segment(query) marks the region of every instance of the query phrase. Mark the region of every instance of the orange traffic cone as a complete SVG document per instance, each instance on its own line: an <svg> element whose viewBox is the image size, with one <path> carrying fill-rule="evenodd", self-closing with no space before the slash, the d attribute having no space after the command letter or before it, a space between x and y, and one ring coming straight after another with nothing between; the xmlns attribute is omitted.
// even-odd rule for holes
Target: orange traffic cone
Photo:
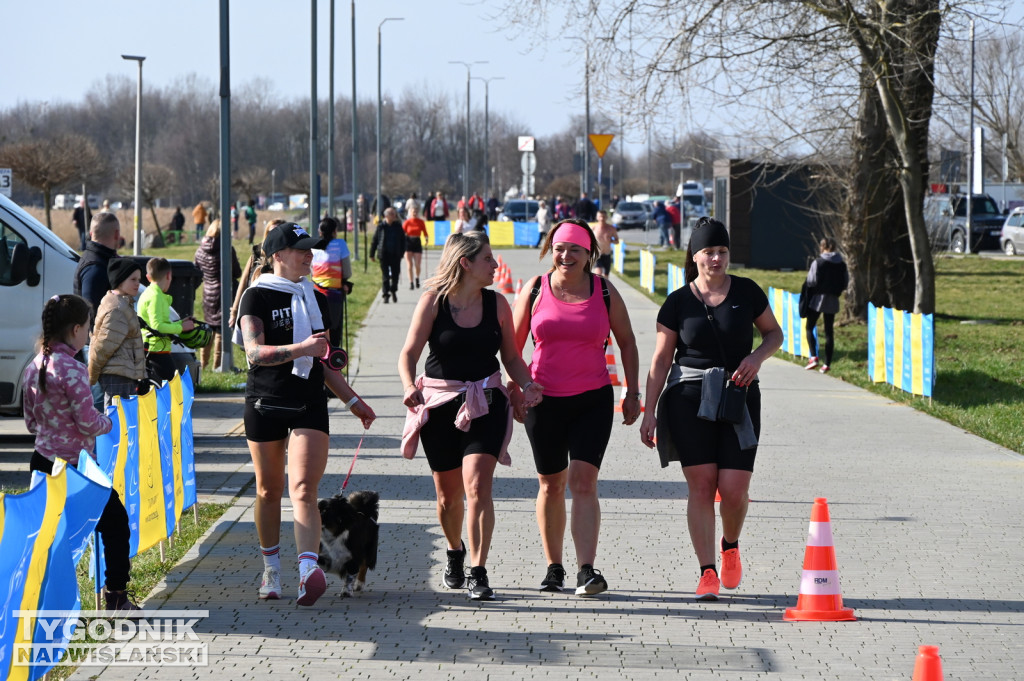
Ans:
<svg viewBox="0 0 1024 681"><path fill-rule="evenodd" d="M505 264L499 262L499 265L495 272L493 276L492 283L500 287L503 280Z"/></svg>
<svg viewBox="0 0 1024 681"><path fill-rule="evenodd" d="M719 490L716 489L716 493L715 500L713 501L717 502L715 503L723 501Z"/></svg>
<svg viewBox="0 0 1024 681"><path fill-rule="evenodd" d="M507 265L505 268L504 278L501 285L501 293L506 294L513 294L514 292L511 276L510 269Z"/></svg>
<svg viewBox="0 0 1024 681"><path fill-rule="evenodd" d="M843 608L841 591L827 502L826 498L816 498L812 509L798 601L795 608L786 608L784 615L785 621L847 621L856 619L852 608Z"/></svg>
<svg viewBox="0 0 1024 681"><path fill-rule="evenodd" d="M915 663L912 681L942 681L943 677L941 659L938 653L940 647L929 645L921 645Z"/></svg>
<svg viewBox="0 0 1024 681"><path fill-rule="evenodd" d="M610 334L606 342L605 356L607 369L610 377L612 386L617 386L621 385L617 373L617 367L614 350L614 342Z"/></svg>
<svg viewBox="0 0 1024 681"><path fill-rule="evenodd" d="M513 302L517 301L522 289L523 285L523 281L520 277L519 279L517 279L514 291L514 298Z"/></svg>
<svg viewBox="0 0 1024 681"><path fill-rule="evenodd" d="M614 409L615 413L623 413L623 406L626 395L626 387L622 385L622 389L620 393L620 399L616 405ZM641 402L641 412L645 411Z"/></svg>

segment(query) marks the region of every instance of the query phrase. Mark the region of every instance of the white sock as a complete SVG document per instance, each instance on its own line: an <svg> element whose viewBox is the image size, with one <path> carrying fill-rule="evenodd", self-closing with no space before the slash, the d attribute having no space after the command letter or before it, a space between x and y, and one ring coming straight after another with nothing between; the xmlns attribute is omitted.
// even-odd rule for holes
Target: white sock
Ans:
<svg viewBox="0 0 1024 681"><path fill-rule="evenodd" d="M280 571L280 544L266 548L261 546L260 548L264 563L265 568L274 568Z"/></svg>
<svg viewBox="0 0 1024 681"><path fill-rule="evenodd" d="M317 567L317 554L309 552L299 554L298 560L299 564L299 570L300 576L305 576L308 572Z"/></svg>

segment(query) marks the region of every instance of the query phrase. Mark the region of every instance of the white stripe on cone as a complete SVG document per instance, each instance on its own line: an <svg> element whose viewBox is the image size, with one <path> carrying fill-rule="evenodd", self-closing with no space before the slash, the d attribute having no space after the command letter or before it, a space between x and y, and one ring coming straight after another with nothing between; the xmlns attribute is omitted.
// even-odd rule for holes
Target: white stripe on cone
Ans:
<svg viewBox="0 0 1024 681"><path fill-rule="evenodd" d="M841 595L838 571L834 570L822 571L804 569L799 592L802 595Z"/></svg>
<svg viewBox="0 0 1024 681"><path fill-rule="evenodd" d="M824 547L834 547L834 541L830 522L819 522L811 521L809 526L807 546Z"/></svg>

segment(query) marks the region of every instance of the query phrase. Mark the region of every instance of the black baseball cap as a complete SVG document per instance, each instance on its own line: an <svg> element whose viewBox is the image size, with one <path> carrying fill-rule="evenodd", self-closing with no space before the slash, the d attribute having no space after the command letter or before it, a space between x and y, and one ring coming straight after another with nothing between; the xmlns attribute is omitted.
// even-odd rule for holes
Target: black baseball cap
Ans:
<svg viewBox="0 0 1024 681"><path fill-rule="evenodd" d="M309 235L303 227L295 223L284 223L274 227L267 235L263 243L262 251L268 256L287 248L292 248L301 250L320 249L324 248L324 240Z"/></svg>

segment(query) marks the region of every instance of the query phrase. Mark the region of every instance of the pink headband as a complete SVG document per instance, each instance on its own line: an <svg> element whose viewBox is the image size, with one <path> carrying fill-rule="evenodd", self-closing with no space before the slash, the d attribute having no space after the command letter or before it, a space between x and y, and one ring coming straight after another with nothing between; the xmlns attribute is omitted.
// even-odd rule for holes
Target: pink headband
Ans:
<svg viewBox="0 0 1024 681"><path fill-rule="evenodd" d="M552 243L559 242L567 242L580 246L589 252L592 244L590 232L584 227L571 223L564 223L557 228L556 233L552 237Z"/></svg>

